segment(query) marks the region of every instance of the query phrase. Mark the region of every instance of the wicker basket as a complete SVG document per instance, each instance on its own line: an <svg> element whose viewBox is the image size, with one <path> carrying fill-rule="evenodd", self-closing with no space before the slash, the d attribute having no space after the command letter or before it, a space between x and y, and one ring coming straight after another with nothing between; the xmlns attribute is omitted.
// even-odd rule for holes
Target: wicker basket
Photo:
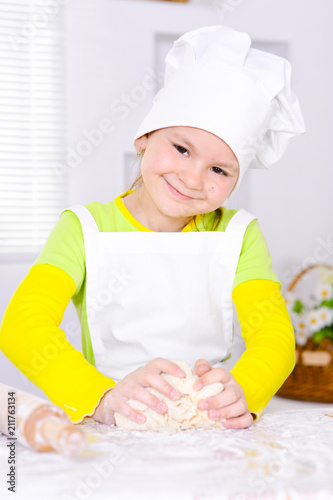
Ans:
<svg viewBox="0 0 333 500"><path fill-rule="evenodd" d="M333 403L333 341L327 338L317 344L310 338L304 346L296 345L296 364L293 371L279 390L276 395L286 398L316 402ZM301 278L312 269L320 267L333 270L332 266L324 264L317 264L308 267L301 272L293 281L289 286L287 291L292 291Z"/></svg>

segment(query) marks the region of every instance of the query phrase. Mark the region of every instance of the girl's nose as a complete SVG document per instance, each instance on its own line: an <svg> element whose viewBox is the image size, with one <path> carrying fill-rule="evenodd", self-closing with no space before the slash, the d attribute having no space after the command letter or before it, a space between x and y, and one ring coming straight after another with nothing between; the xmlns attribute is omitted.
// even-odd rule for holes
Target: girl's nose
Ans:
<svg viewBox="0 0 333 500"><path fill-rule="evenodd" d="M191 189L193 189L198 190L202 188L203 184L203 173L202 168L198 165L196 166L192 165L186 167L182 169L178 176L185 186Z"/></svg>

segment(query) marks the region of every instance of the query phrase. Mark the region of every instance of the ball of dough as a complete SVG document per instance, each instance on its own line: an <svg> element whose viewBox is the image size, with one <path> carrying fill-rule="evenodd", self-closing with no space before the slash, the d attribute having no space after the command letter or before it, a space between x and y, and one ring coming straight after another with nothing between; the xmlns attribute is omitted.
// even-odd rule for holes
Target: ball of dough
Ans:
<svg viewBox="0 0 333 500"><path fill-rule="evenodd" d="M182 397L176 401L171 400L166 396L153 388L148 388L149 391L166 404L168 411L163 415L148 407L143 403L139 401L130 399L128 403L132 408L143 413L146 417L146 422L141 424L135 422L120 414L115 411L115 418L117 426L124 429L141 430L154 430L166 433L171 433L180 431L184 429L213 428L221 428L221 420L213 420L209 418L206 410L198 410L197 405L198 401L220 393L224 388L222 383L216 383L205 386L199 391L195 391L193 386L198 377L187 363L180 361L173 361L185 371L186 377L180 378L164 373L162 375L170 384L182 394Z"/></svg>

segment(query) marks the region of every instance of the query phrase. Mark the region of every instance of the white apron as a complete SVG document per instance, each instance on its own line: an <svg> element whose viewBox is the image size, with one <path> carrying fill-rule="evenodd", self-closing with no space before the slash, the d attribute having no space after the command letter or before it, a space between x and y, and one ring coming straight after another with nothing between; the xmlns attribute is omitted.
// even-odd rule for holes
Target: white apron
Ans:
<svg viewBox="0 0 333 500"><path fill-rule="evenodd" d="M186 361L192 368L198 358L205 358L215 367L230 355L233 337L232 288L245 231L254 216L243 210L238 211L232 218L225 231L183 232L100 232L91 214L84 206L76 205L69 208L80 220L83 232L86 258L86 305L89 330L97 369L117 382L137 368L158 357Z"/></svg>

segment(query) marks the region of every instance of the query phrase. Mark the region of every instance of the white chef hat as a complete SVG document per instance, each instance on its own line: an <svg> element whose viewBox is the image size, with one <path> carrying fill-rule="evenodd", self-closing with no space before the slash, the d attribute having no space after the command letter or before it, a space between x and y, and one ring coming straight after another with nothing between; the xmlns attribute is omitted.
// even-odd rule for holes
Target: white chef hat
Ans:
<svg viewBox="0 0 333 500"><path fill-rule="evenodd" d="M186 33L175 41L165 60L166 64L163 88L154 97L153 106L144 119L135 135L134 140L149 132L166 127L185 126L198 128L212 133L227 143L238 159L240 172L235 188L238 186L247 168L269 168L281 158L285 151L290 138L306 132L298 100L290 87L291 65L286 59L266 52L250 48L251 40L247 34L235 31L227 27L219 25L205 27Z"/></svg>

